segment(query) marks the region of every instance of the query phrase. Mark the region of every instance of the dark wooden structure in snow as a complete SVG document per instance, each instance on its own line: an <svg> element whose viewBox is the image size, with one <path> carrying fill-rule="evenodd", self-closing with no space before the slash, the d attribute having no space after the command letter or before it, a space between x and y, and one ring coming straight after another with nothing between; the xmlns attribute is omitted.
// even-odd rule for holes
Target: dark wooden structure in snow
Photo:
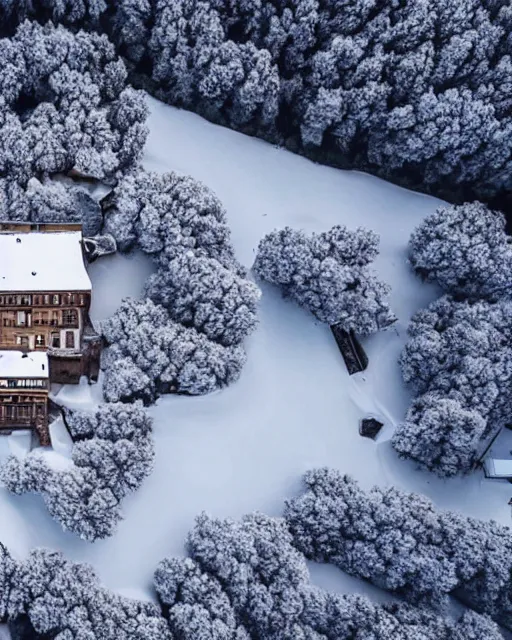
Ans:
<svg viewBox="0 0 512 640"><path fill-rule="evenodd" d="M360 420L359 431L360 435L371 439L375 439L384 425L380 421L373 417L368 417Z"/></svg>
<svg viewBox="0 0 512 640"><path fill-rule="evenodd" d="M331 325L331 330L345 362L349 375L364 371L368 365L368 358L354 331L347 331L338 325Z"/></svg>

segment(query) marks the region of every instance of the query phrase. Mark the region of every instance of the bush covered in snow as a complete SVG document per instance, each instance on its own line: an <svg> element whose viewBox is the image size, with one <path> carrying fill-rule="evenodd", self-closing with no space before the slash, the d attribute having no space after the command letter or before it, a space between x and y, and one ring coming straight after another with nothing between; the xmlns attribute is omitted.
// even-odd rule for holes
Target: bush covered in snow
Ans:
<svg viewBox="0 0 512 640"><path fill-rule="evenodd" d="M413 233L409 243L409 260L416 273L426 280L438 283L446 292L470 298L488 298L495 299L505 295L512 296L512 242L505 232L505 219L502 214L491 211L483 204L476 202L457 206L441 207L433 214L425 219Z"/></svg>
<svg viewBox="0 0 512 640"><path fill-rule="evenodd" d="M190 177L173 173L157 174L140 169L125 176L120 180L110 196L105 218L104 232L109 233L115 238L119 249L124 252L137 247L154 258L159 266L167 268L169 262L191 249L198 256L217 260L227 268L240 268L234 257L225 211L220 201L208 187Z"/></svg>
<svg viewBox="0 0 512 640"><path fill-rule="evenodd" d="M138 489L153 468L154 450L151 435L151 420L140 404L126 405L118 403L101 405L93 412L67 412L67 421L72 435L77 441L73 448L72 457L73 464L67 469L53 469L44 458L36 451L21 459L11 456L0 468L0 477L8 490L16 494L31 492L41 493L50 514L66 529L90 541L112 535L121 517L120 503L127 494Z"/></svg>
<svg viewBox="0 0 512 640"><path fill-rule="evenodd" d="M292 539L283 520L256 514L242 518L240 522L213 519L203 515L198 518L196 526L189 536L188 547L191 558L170 558L160 563L155 574L155 586L174 636L183 640L195 640L199 637L244 640L263 638L267 640L300 639L321 640L351 640L356 637L386 640L393 638L404 640L460 640L473 637L499 640L501 636L496 625L487 618L470 613L457 622L450 621L425 610L415 609L404 604L374 605L363 596L350 596L328 593L311 585L304 556L292 547Z"/></svg>
<svg viewBox="0 0 512 640"><path fill-rule="evenodd" d="M0 593L0 613L14 623L28 617L28 623L24 628L32 634L23 637L68 640L172 640L167 624L158 607L152 604L120 596L102 587L91 566L67 561L60 552L43 549L34 549L23 562L14 561L4 548L0 550L0 583L3 588Z"/></svg>
<svg viewBox="0 0 512 640"><path fill-rule="evenodd" d="M285 295L290 296L313 313L320 321L365 335L375 332L392 324L396 319L390 310L387 299L390 290L388 286L377 279L370 266L378 251L378 236L370 231L360 228L353 232L342 226L336 226L326 232L308 236L302 231L289 228L273 231L260 241L253 269L261 278L281 287Z"/></svg>
<svg viewBox="0 0 512 640"><path fill-rule="evenodd" d="M127 73L123 62L117 57L114 47L105 36L82 32L75 33L49 23L44 26L26 21L17 30L13 37L0 40L0 65L3 71L0 81L0 177L24 185L32 176L49 175L74 169L84 174L100 179L109 178L133 165L139 158L146 136L145 120L147 112L142 95L126 84Z"/></svg>
<svg viewBox="0 0 512 640"><path fill-rule="evenodd" d="M173 322L165 309L149 300L141 301L126 299L116 313L102 324L103 336L109 346L103 351L102 366L105 372L104 391L107 400L129 402L135 399L141 399L146 403L153 402L159 394L173 392L197 395L208 393L234 382L239 376L246 358L243 348L239 346L223 346L211 341L204 335L192 329Z"/></svg>
<svg viewBox="0 0 512 640"><path fill-rule="evenodd" d="M389 488L374 487L369 493L360 489L356 482L334 470L320 469L305 474L306 493L286 503L285 515L295 546L309 558L317 561L333 563L344 571L367 580L378 586L397 593L413 601L437 606L445 604L448 594L452 593L477 610L487 614L508 627L512 626L512 574L510 562L512 547L512 531L492 521L484 522L452 512L438 511L426 497Z"/></svg>
<svg viewBox="0 0 512 640"><path fill-rule="evenodd" d="M393 445L400 455L414 459L426 468L442 476L453 476L459 471L469 471L482 444L498 429L511 421L512 413L512 346L509 339L512 332L512 302L503 300L494 303L483 301L457 301L449 296L444 296L414 316L408 330L410 338L402 353L400 361L404 380L418 395L409 410L404 423L398 426L393 437Z"/></svg>
<svg viewBox="0 0 512 640"><path fill-rule="evenodd" d="M257 306L260 296L260 290L254 284L226 268L215 259L199 257L189 251L170 261L166 269L161 269L150 277L146 286L146 296L167 309L172 319L188 327L192 327L214 341L226 346L238 344L255 328L257 321Z"/></svg>

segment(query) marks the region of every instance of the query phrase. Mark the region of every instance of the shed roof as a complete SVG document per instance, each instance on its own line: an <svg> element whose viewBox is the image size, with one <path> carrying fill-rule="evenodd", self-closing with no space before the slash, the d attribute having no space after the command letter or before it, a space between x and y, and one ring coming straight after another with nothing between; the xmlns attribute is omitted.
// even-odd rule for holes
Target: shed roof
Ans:
<svg viewBox="0 0 512 640"><path fill-rule="evenodd" d="M48 378L49 372L48 357L45 352L29 352L25 353L21 351L9 350L2 350L0 353L0 377L7 378Z"/></svg>
<svg viewBox="0 0 512 640"><path fill-rule="evenodd" d="M72 232L37 232L15 233L0 233L0 291L54 291L91 290L91 283L85 267L81 246L82 234L78 231Z"/></svg>

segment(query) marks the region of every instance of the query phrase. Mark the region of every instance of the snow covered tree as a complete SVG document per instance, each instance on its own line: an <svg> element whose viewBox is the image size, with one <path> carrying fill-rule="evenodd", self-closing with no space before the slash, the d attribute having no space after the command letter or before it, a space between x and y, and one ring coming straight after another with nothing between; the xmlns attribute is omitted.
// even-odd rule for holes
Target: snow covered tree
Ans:
<svg viewBox="0 0 512 640"><path fill-rule="evenodd" d="M43 549L34 549L22 564L21 571L21 580L26 590L24 610L36 632L42 637L75 640L87 639L94 640L172 640L165 620L156 606L152 604L120 596L102 587L91 566L67 561L60 552Z"/></svg>
<svg viewBox="0 0 512 640"><path fill-rule="evenodd" d="M283 520L259 514L245 516L239 521L213 519L203 514L196 520L196 526L189 536L188 549L192 558L170 558L161 562L155 574L155 586L175 637L191 640L203 631L209 639L246 640L250 638L264 638L268 640L350 640L358 636L386 640L392 637L402 640L461 640L467 637L487 637L497 640L501 638L498 628L489 618L470 613L457 621L448 620L432 612L403 604L375 605L364 597L328 593L311 585L304 556L292 546L292 539Z"/></svg>
<svg viewBox="0 0 512 640"><path fill-rule="evenodd" d="M505 232L505 219L503 215L489 210L484 204L476 202L459 206L441 207L433 214L427 217L412 234L409 244L409 260L416 273L424 279L438 283L446 292L470 298L488 298L495 299L505 295L512 296L512 289L510 282L512 275L512 242Z"/></svg>
<svg viewBox="0 0 512 640"><path fill-rule="evenodd" d="M225 346L238 344L255 328L257 321L257 304L260 297L260 291L254 284L222 266L216 259L198 257L190 250L180 256L170 261L166 269L161 269L151 276L146 284L146 296L156 303L164 306L173 320L205 334L208 338Z"/></svg>
<svg viewBox="0 0 512 640"><path fill-rule="evenodd" d="M69 25L75 25L80 27L97 25L99 18L106 8L107 4L106 0L19 0L15 2L8 0L1 0L0 5L0 22L2 33L10 34L17 26L27 18L34 19L44 22L51 20L55 23L61 23Z"/></svg>
<svg viewBox="0 0 512 640"><path fill-rule="evenodd" d="M154 450L151 434L151 420L140 404L126 405L120 404L102 404L93 412L67 412L66 419L73 437L77 440L72 452L72 460L74 464L62 470L51 468L45 459L34 451L22 459L10 456L0 469L0 477L9 491L18 494L29 492L41 494L50 513L64 529L76 533L87 541L112 536L121 517L120 503L128 493L137 490L153 468Z"/></svg>
<svg viewBox="0 0 512 640"><path fill-rule="evenodd" d="M230 240L230 232L222 204L212 191L192 178L171 173L159 174L140 170L127 175L121 179L109 197L104 227L104 232L113 235L120 251L127 251L135 246L154 257L160 266L166 267L169 262L191 248L198 256L216 259L227 268L240 269L235 259Z"/></svg>
<svg viewBox="0 0 512 640"><path fill-rule="evenodd" d="M349 573L368 580L378 586L400 594L410 600L437 606L443 605L449 593L461 598L477 610L489 615L499 622L510 626L512 582L509 557L512 546L511 530L494 522L482 522L456 513L438 511L426 497L389 488L376 487L365 493L354 481L334 470L318 469L307 473L304 478L307 490L304 494L286 503L285 515L295 546L309 558L321 562L330 562Z"/></svg>
<svg viewBox="0 0 512 640"><path fill-rule="evenodd" d="M238 379L245 360L245 351L239 346L224 347L211 341L193 329L187 328L173 322L165 309L149 300L141 301L126 299L114 315L102 324L103 335L109 347L104 351L102 365L105 371L104 392L107 400L115 402L141 399L148 404L162 393L176 392L196 395L208 393L230 384Z"/></svg>
<svg viewBox="0 0 512 640"><path fill-rule="evenodd" d="M433 393L428 393L415 399L408 411L404 422L397 428L392 441L395 449L401 457L413 459L429 470L443 476L454 476L463 471L471 470L476 461L476 454L488 429L486 420L478 411L465 409L458 400L437 395Z"/></svg>
<svg viewBox="0 0 512 640"><path fill-rule="evenodd" d="M84 188L69 185L47 179L42 182L32 177L24 189L15 182L0 180L0 219L14 221L51 222L78 222L82 224L84 236L94 236L100 232L102 224L102 215L100 206L87 192Z"/></svg>
<svg viewBox="0 0 512 640"><path fill-rule="evenodd" d="M0 41L0 64L6 71L0 83L0 100L2 107L0 122L0 150L6 151L0 162L0 178L18 181L23 187L32 176L45 176L74 169L98 179L112 179L119 170L126 170L138 161L147 135L144 123L147 113L142 94L126 87L127 74L123 62L117 57L113 46L106 37L94 33L72 32L48 22L45 26L27 21L20 25L12 37Z"/></svg>
<svg viewBox="0 0 512 640"><path fill-rule="evenodd" d="M365 335L387 327L396 320L389 308L386 298L390 290L388 286L376 278L369 265L377 253L378 239L373 232L362 229L350 233L345 227L336 226L327 232L308 236L302 231L287 228L270 233L260 242L253 270L262 278L281 287L284 294L293 298L300 304L310 310L320 321Z"/></svg>
<svg viewBox="0 0 512 640"><path fill-rule="evenodd" d="M79 441L86 439L97 438L113 442L124 440L135 441L142 438L149 438L152 430L152 419L139 403L128 405L121 403L106 403L100 405L93 411L76 411L66 410L66 423L74 440Z"/></svg>
<svg viewBox="0 0 512 640"><path fill-rule="evenodd" d="M0 542L0 621L4 622L10 617L15 617L23 612L24 600L23 585L20 584L20 565L11 555L4 545Z"/></svg>
<svg viewBox="0 0 512 640"><path fill-rule="evenodd" d="M400 360L403 378L419 396L412 405L403 424L398 426L393 437L393 443L400 455L411 458L443 477L454 475L457 471L466 472L471 469L478 451L489 437L501 427L509 423L512 412L512 348L507 342L512 330L512 302L504 300L493 303L484 301L470 302L466 301L458 302L449 296L444 296L414 316L409 327L410 340L405 347Z"/></svg>
<svg viewBox="0 0 512 640"><path fill-rule="evenodd" d="M154 578L154 583L160 602L168 611L169 626L173 634L183 640L194 640L201 637L231 640L251 640L249 634L237 621L237 617L228 597L219 581L207 572L203 572L197 563L189 558L167 558L158 565Z"/></svg>

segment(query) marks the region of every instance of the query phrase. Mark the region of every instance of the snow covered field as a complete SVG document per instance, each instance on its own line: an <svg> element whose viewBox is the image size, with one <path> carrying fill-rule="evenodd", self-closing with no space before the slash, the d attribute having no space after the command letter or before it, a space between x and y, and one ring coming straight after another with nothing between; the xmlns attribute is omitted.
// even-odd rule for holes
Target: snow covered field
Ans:
<svg viewBox="0 0 512 640"><path fill-rule="evenodd" d="M211 186L226 206L238 259L250 267L259 239L272 228L288 225L318 232L338 223L371 228L381 235L381 254L376 262L380 278L393 285L392 305L400 320L394 328L366 341L371 367L363 374L350 378L328 328L289 301L284 301L277 290L264 285L259 328L248 342L248 362L239 382L227 390L202 398L167 397L150 410L155 420L156 468L141 489L122 503L126 517L114 538L91 545L61 531L60 525L52 521L39 496L15 497L0 489L0 540L21 556L36 545L62 549L71 559L91 562L106 585L125 594L146 597L155 565L164 555L182 554L184 538L198 512L205 510L216 516L238 516L257 509L276 516L281 513L284 498L299 491L301 474L309 468L326 464L356 477L363 486L391 483L429 495L439 506L510 524L509 483L485 480L479 471L469 478L443 481L415 469L414 465L397 459L388 441L395 423L402 418L409 401L396 364L411 313L439 295L435 288L421 284L408 270L405 259L405 245L412 229L440 203L357 172L345 172L320 166L267 144L208 123L198 117L151 100L150 134L144 162L146 168L158 171L173 170L189 174ZM143 256L114 256L96 262L89 271L93 284L93 320L110 316L125 295L138 296L152 265ZM387 597L330 567L312 568L313 580L322 586L347 592L364 591L375 597ZM358 420L369 413L382 417L387 424L376 443L358 436ZM98 388L70 387L62 389L57 396L73 407L98 396ZM0 439L1 452L7 451L6 439Z"/></svg>

